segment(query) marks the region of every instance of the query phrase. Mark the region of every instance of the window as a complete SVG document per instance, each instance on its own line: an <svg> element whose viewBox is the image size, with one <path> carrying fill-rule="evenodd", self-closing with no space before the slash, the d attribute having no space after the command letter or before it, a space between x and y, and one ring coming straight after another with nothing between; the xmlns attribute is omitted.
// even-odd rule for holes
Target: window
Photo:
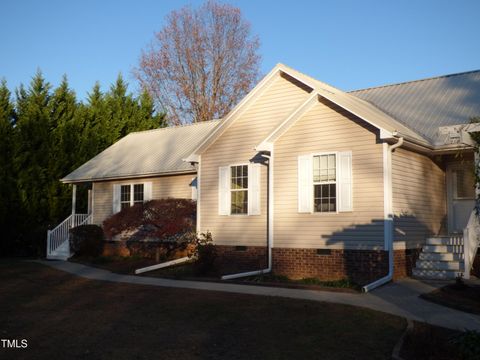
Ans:
<svg viewBox="0 0 480 360"><path fill-rule="evenodd" d="M121 185L120 190L120 206L122 210L127 207L132 206L137 203L143 203L144 199L144 184L129 184L125 185Z"/></svg>
<svg viewBox="0 0 480 360"><path fill-rule="evenodd" d="M455 169L454 172L454 176L453 180L454 184L454 195L455 199L475 199L475 183L474 172L468 168L468 170L462 169Z"/></svg>
<svg viewBox="0 0 480 360"><path fill-rule="evenodd" d="M133 197L133 203L143 203L144 199L144 184L134 184L133 187L134 191L133 192L134 196Z"/></svg>
<svg viewBox="0 0 480 360"><path fill-rule="evenodd" d="M336 156L335 154L326 154L324 155L313 156L313 178L314 212L336 212L337 195Z"/></svg>
<svg viewBox="0 0 480 360"><path fill-rule="evenodd" d="M230 186L231 198L231 214L248 214L248 165L241 165L239 166L231 166Z"/></svg>
<svg viewBox="0 0 480 360"><path fill-rule="evenodd" d="M298 156L298 213L318 213L349 212L353 211L352 170L352 151L340 151L336 152L311 154L303 154Z"/></svg>
<svg viewBox="0 0 480 360"><path fill-rule="evenodd" d="M121 189L120 194L121 195L120 200L121 209L123 209L130 206L131 196L131 186L129 185L121 185Z"/></svg>

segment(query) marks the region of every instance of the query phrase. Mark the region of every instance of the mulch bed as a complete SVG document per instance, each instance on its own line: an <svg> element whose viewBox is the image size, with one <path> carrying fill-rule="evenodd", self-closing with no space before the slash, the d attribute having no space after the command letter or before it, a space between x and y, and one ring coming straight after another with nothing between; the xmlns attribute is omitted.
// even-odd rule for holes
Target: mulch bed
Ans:
<svg viewBox="0 0 480 360"><path fill-rule="evenodd" d="M454 342L461 332L445 328L432 326L424 323L414 322L414 329L406 335L400 354L404 360L461 360L462 358L459 354L458 349Z"/></svg>
<svg viewBox="0 0 480 360"><path fill-rule="evenodd" d="M480 314L480 286L476 285L470 285L466 284L462 285L452 284L443 287L427 294L421 295L421 298L438 304L474 314Z"/></svg>

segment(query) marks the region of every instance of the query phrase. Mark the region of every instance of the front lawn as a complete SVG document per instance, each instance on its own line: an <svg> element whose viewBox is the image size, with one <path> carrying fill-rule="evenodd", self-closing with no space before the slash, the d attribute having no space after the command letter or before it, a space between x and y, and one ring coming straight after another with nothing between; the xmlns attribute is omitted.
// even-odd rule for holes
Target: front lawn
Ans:
<svg viewBox="0 0 480 360"><path fill-rule="evenodd" d="M36 263L0 260L0 337L10 339L28 339L28 349L0 349L0 358L19 359L259 359L390 359L393 348L405 327L405 321L398 317L365 309L341 305L289 299L136 285L95 281L73 276Z"/></svg>

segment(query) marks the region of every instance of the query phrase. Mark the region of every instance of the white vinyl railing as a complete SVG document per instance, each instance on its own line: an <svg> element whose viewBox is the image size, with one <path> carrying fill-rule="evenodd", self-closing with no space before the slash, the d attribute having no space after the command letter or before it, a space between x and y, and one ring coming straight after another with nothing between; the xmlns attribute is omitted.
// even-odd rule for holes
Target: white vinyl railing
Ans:
<svg viewBox="0 0 480 360"><path fill-rule="evenodd" d="M69 240L69 229L82 225L91 223L92 218L91 214L73 214L66 218L65 220L52 230L48 230L47 235L47 257L52 254L65 242Z"/></svg>
<svg viewBox="0 0 480 360"><path fill-rule="evenodd" d="M470 215L470 217L466 227L463 232L464 262L464 278L469 280L470 276L470 271L472 267L479 245L480 233L480 223L475 208Z"/></svg>

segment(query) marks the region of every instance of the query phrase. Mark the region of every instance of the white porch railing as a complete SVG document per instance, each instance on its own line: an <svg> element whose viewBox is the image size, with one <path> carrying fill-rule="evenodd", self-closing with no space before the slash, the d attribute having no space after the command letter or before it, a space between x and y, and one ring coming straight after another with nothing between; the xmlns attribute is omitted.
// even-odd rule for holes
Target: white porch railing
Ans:
<svg viewBox="0 0 480 360"><path fill-rule="evenodd" d="M463 232L464 262L465 269L464 272L464 278L469 280L470 276L470 271L472 267L479 245L480 237L480 223L475 208L470 215L470 217L466 227Z"/></svg>
<svg viewBox="0 0 480 360"><path fill-rule="evenodd" d="M47 235L47 258L50 256L55 255L55 251L67 241L67 248L69 249L68 241L69 239L69 231L71 228L86 224L90 224L92 220L91 214L72 214L56 227L52 230L48 230Z"/></svg>

